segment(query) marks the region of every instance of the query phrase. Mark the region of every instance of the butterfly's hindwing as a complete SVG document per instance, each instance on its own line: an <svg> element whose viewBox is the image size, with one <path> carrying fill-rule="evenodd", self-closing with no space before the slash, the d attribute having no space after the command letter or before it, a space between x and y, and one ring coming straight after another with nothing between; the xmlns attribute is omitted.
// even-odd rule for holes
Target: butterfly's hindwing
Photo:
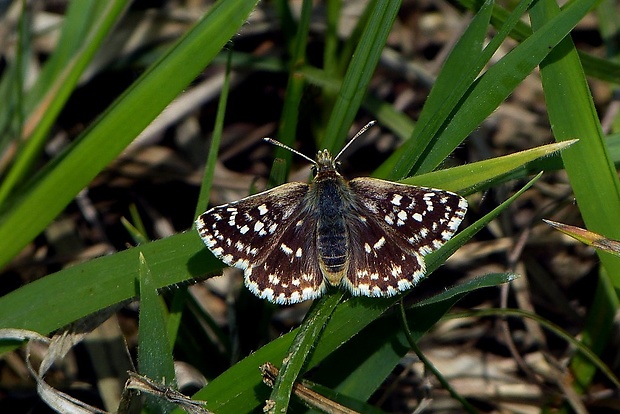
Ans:
<svg viewBox="0 0 620 414"><path fill-rule="evenodd" d="M245 273L245 282L249 289L258 296L279 304L289 304L319 297L324 292L326 285L319 264L319 260L317 254L316 219L313 215L298 214L282 225L282 237L272 245L264 247L265 255L258 260L254 266L254 271Z"/></svg>
<svg viewBox="0 0 620 414"><path fill-rule="evenodd" d="M347 289L354 295L373 296L371 297L392 296L413 286L424 276L425 266L422 256L413 249L411 245L401 237L392 229L378 221L375 216L366 212L359 212L357 217L351 219L349 225L350 242L349 265L347 275L342 282Z"/></svg>
<svg viewBox="0 0 620 414"><path fill-rule="evenodd" d="M303 205L309 186L303 183L288 183L270 190L227 204L212 208L198 217L196 223L199 234L212 253L226 264L244 270L245 285L256 295L277 303L292 303L317 297L322 293L322 277L316 257L311 254L316 249L312 218L306 214Z"/></svg>

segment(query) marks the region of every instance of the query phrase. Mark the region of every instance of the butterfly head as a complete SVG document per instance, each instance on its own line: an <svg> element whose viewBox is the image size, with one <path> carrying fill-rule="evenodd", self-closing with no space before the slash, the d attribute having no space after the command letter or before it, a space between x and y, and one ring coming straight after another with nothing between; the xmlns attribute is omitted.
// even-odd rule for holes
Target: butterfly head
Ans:
<svg viewBox="0 0 620 414"><path fill-rule="evenodd" d="M323 150L318 152L313 168L313 172L315 176L322 173L330 172L334 172L339 173L340 162L339 164L326 148Z"/></svg>

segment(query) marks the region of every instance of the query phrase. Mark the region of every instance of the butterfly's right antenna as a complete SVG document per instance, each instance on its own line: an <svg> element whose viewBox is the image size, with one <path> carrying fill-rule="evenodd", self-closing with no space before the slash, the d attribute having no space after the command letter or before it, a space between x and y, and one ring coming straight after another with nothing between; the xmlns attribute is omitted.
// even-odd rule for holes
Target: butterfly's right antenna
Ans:
<svg viewBox="0 0 620 414"><path fill-rule="evenodd" d="M298 151L280 142L268 137L263 138L263 140L272 144L286 149L304 158L309 161L313 164L316 165L316 161L312 159Z"/></svg>
<svg viewBox="0 0 620 414"><path fill-rule="evenodd" d="M354 136L343 148L334 158L334 160L337 160L356 139L364 133L366 132L366 130L373 126L377 121L374 120L369 122L357 132Z"/></svg>

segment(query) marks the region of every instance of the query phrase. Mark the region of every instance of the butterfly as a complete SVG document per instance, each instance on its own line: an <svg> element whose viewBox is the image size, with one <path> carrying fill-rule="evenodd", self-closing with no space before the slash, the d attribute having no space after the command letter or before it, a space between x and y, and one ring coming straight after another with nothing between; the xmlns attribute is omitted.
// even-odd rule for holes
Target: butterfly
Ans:
<svg viewBox="0 0 620 414"><path fill-rule="evenodd" d="M276 141L265 139L288 149L313 163L314 180L310 183L293 182L226 204L212 208L195 219L198 233L210 251L226 264L243 270L245 284L256 296L278 304L291 304L320 297L329 285L346 289L354 296L388 297L412 288L425 276L426 269L423 256L438 249L455 234L467 210L467 201L451 191L403 184L367 177L346 180L340 173L338 159L351 143L375 122L370 122L333 158L328 150L319 151L314 160Z"/></svg>

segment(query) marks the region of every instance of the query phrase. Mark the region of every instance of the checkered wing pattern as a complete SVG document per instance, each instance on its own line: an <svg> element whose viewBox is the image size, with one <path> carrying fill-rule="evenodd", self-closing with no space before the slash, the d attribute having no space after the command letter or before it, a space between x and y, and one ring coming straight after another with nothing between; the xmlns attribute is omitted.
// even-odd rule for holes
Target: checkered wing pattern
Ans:
<svg viewBox="0 0 620 414"><path fill-rule="evenodd" d="M348 221L349 235L349 263L347 275L342 282L353 294L378 297L391 296L411 288L424 276L426 271L423 256L439 248L454 235L467 210L467 201L458 195L447 191L394 183L370 178L358 178L349 182L349 187L357 201Z"/></svg>
<svg viewBox="0 0 620 414"><path fill-rule="evenodd" d="M316 218L308 212L304 202L310 185L302 183L288 183L273 189L224 205L212 208L197 218L196 223L199 234L212 253L226 264L244 270L245 285L256 295L275 303L283 304L294 303L320 296L326 288L316 255L316 240L314 236L316 227Z"/></svg>

